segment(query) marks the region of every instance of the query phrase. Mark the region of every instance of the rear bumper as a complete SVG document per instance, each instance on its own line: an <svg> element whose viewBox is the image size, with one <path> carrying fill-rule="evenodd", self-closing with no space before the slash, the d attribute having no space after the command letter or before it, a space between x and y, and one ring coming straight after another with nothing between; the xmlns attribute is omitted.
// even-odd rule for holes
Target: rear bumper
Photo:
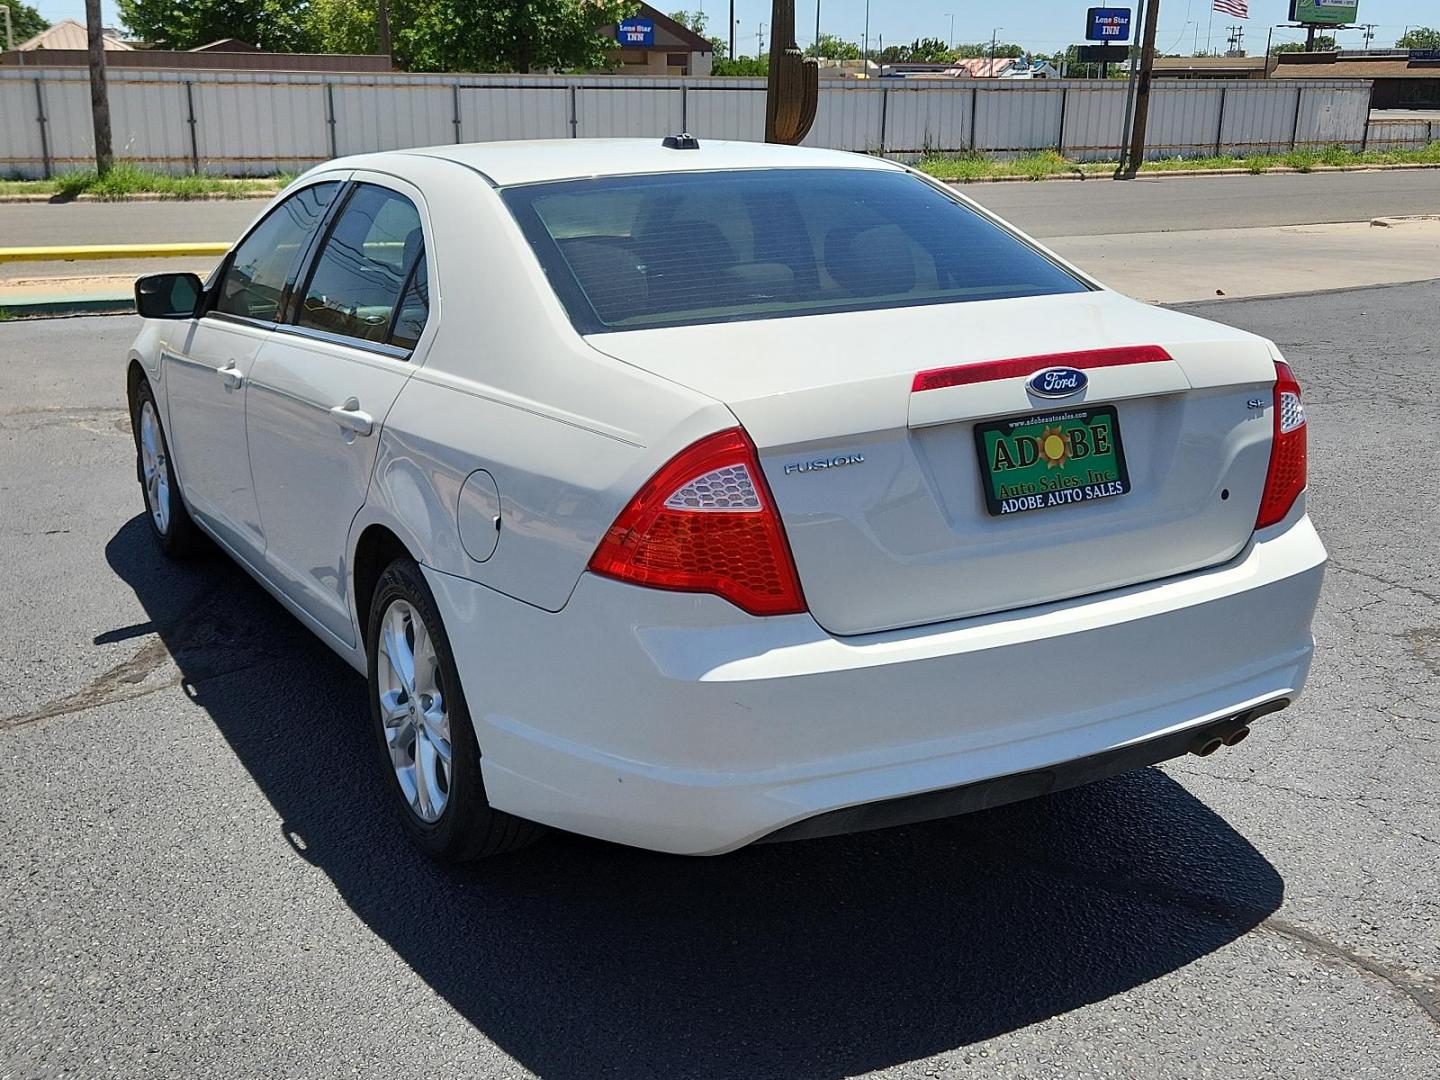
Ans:
<svg viewBox="0 0 1440 1080"><path fill-rule="evenodd" d="M1223 567L1077 600L903 631L835 639L806 616L755 619L717 598L647 590L586 574L563 612L546 613L462 579L427 570L454 649L482 750L482 770L491 804L524 817L600 838L676 853L717 854L749 843L828 813L1024 775L1109 755L1108 761L1139 760L1207 724L1300 692L1314 650L1310 627L1327 555L1300 506L1289 521L1259 534L1241 555ZM1014 798L1039 793L1033 780L1010 783ZM1065 771L1084 782L1083 765Z"/></svg>

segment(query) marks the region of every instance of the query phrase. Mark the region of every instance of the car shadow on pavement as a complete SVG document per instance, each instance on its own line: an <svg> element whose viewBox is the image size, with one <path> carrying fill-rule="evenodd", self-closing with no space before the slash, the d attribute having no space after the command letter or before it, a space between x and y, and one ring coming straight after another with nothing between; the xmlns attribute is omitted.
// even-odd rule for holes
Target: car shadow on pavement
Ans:
<svg viewBox="0 0 1440 1080"><path fill-rule="evenodd" d="M284 822L284 844L325 872L356 915L477 1029L533 1073L555 1078L674 1076L822 1078L848 1076L960 1048L1105 998L1169 973L1239 937L1280 906L1284 884L1275 870L1249 843L1163 771L1152 768L1080 789L947 821L828 840L759 846L710 860L669 857L559 834L521 852L459 869L440 868L413 852L386 801L362 681L227 559L217 554L184 567L163 561L138 516L115 534L105 550L112 569L132 587L184 675L186 691L214 722ZM288 715L307 718L309 738L274 737Z"/></svg>

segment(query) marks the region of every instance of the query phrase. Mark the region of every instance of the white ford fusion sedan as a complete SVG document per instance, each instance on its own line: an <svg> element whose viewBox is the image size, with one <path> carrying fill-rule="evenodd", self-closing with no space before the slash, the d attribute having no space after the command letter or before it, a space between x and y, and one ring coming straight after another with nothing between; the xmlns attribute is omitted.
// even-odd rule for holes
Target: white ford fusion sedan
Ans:
<svg viewBox="0 0 1440 1080"><path fill-rule="evenodd" d="M948 188L886 160L839 152L677 138L449 146L337 159L306 173L276 199L208 279L166 273L136 284L144 326L128 357L128 389L148 518L160 547L178 557L206 534L367 679L379 761L408 831L431 856L456 860L516 847L550 826L671 853L721 853L756 841L820 836L958 814L1241 741L1256 721L1294 702L1306 678L1326 553L1305 512L1307 426L1299 386L1274 345L1257 336L1118 296Z"/></svg>

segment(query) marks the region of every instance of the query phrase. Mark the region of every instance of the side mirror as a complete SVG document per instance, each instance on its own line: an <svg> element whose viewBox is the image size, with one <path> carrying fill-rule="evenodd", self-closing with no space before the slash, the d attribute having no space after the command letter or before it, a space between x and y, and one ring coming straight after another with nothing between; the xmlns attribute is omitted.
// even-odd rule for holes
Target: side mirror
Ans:
<svg viewBox="0 0 1440 1080"><path fill-rule="evenodd" d="M203 291L202 282L196 274L185 272L156 274L139 278L135 285L136 308L141 317L155 319L188 319L193 317Z"/></svg>

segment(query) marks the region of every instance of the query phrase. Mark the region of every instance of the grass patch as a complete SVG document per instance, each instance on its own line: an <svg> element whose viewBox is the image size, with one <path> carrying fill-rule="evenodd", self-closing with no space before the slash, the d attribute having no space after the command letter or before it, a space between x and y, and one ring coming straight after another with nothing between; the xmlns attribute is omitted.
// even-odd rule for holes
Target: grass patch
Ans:
<svg viewBox="0 0 1440 1080"><path fill-rule="evenodd" d="M931 153L922 158L917 167L938 178L950 180L972 181L997 177L1014 176L1037 180L1056 175L1080 175L1086 168L1051 150L1045 150L1026 154L1011 158L994 158L973 151L950 154Z"/></svg>
<svg viewBox="0 0 1440 1080"><path fill-rule="evenodd" d="M123 163L115 165L103 179L93 171L66 173L52 179L34 181L18 180L0 181L0 194L37 194L73 198L81 194L95 195L103 199L123 199L139 194L157 194L180 199L216 194L238 197L277 190L293 178L293 174L279 174L270 178L229 178L198 175L175 176Z"/></svg>
<svg viewBox="0 0 1440 1080"><path fill-rule="evenodd" d="M3 322L15 320L17 317L14 312L4 308L0 308L0 322Z"/></svg>
<svg viewBox="0 0 1440 1080"><path fill-rule="evenodd" d="M1256 175L1272 168L1283 167L1309 173L1319 166L1340 166L1414 164L1440 164L1440 141L1423 148L1357 152L1338 145L1317 149L1307 149L1278 153L1259 153L1242 156L1220 155L1169 158L1144 162L1141 172L1153 173L1244 169ZM1036 181L1058 175L1104 176L1114 172L1115 162L1076 163L1053 151L1041 151L1006 160L972 152L953 154L929 153L917 165L921 169L941 180L973 181L1008 176L1022 176Z"/></svg>

